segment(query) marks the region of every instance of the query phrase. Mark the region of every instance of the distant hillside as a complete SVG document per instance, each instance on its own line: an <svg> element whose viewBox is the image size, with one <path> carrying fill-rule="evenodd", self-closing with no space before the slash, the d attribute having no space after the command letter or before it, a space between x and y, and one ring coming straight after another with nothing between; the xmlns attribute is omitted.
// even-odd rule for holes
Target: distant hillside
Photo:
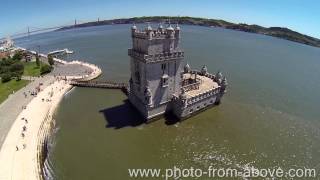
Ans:
<svg viewBox="0 0 320 180"><path fill-rule="evenodd" d="M320 47L320 39L314 38L291 30L287 28L277 27L272 27L268 28L257 25L239 24L232 23L222 20L210 19L190 17L180 17L158 16L154 16L150 17L140 17L117 19L100 21L94 22L90 22L62 28L58 30L70 29L74 28L105 25L118 24L128 24L139 23L154 22L152 23L168 22L169 18L172 24L176 23L190 25L196 25L210 27L219 27L247 32L267 35L300 43L316 47Z"/></svg>

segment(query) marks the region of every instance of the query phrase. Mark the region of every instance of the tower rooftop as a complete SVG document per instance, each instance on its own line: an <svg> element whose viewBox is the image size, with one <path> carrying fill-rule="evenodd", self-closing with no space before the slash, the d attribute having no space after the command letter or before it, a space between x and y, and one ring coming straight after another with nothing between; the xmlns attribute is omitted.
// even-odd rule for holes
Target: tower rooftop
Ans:
<svg viewBox="0 0 320 180"><path fill-rule="evenodd" d="M184 86L183 88L189 89L188 88L187 86L192 86L190 85L199 86L196 88L191 88L191 90L186 90L186 92L185 93L187 98L191 98L199 95L200 94L204 93L217 88L219 87L218 83L213 81L214 80L210 78L202 75L197 74L196 78L198 83L194 83L189 85ZM186 73L184 74L183 75L183 80L192 79L195 77L195 74L191 73Z"/></svg>
<svg viewBox="0 0 320 180"><path fill-rule="evenodd" d="M170 24L167 28L163 28L162 23L161 25L160 23L158 28L152 28L152 27L148 22L148 24L145 29L140 29L135 25L134 25L130 28L133 30L132 35L133 37L143 39L150 39L150 34L153 40L154 39L163 39L167 38L172 34L178 33L180 31L180 27L173 28Z"/></svg>

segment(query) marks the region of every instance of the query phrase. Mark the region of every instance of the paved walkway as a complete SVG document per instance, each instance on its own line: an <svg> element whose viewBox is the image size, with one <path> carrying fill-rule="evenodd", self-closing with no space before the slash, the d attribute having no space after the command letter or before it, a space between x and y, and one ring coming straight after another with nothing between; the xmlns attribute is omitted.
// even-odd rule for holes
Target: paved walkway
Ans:
<svg viewBox="0 0 320 180"><path fill-rule="evenodd" d="M30 92L34 91L37 86L39 86L39 83L43 83L41 87L42 90L55 80L52 76L45 76L41 78L36 78L30 83L25 87L21 89L13 94L10 95L7 100L6 100L1 104L0 105L0 150L1 148L3 143L10 129L10 128L16 119L17 117L21 112L23 110L22 107L27 105L33 98L34 96L30 96ZM24 91L27 95L25 98Z"/></svg>
<svg viewBox="0 0 320 180"><path fill-rule="evenodd" d="M63 64L59 64L55 65L56 68L54 69L52 73L55 75L60 76L58 75L65 76L81 76L89 74L92 72L92 68L90 68L90 67L78 64L69 64L61 65Z"/></svg>

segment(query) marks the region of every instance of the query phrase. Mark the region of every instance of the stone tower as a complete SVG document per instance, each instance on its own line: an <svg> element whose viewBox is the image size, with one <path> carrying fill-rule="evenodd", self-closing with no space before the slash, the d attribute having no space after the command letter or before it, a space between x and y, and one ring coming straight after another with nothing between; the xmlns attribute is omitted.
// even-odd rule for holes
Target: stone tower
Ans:
<svg viewBox="0 0 320 180"><path fill-rule="evenodd" d="M184 53L179 47L180 37L180 28L177 24L174 29L170 24L165 28L160 24L158 28L154 29L148 24L144 30L139 31L135 25L131 26L132 48L128 50L128 54L130 57L130 68L131 72L130 85L129 100L141 113L147 120L167 112L172 108L170 103L174 96L178 96L181 92L181 83Z"/></svg>

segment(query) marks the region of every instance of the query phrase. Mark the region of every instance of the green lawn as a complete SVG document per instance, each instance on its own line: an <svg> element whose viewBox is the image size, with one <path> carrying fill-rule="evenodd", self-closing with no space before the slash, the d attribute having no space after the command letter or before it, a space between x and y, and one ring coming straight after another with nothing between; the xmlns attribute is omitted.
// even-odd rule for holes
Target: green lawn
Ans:
<svg viewBox="0 0 320 180"><path fill-rule="evenodd" d="M26 76L39 76L40 74L40 67L37 67L35 60L34 62L26 62L22 63L24 64L24 71L23 75Z"/></svg>
<svg viewBox="0 0 320 180"><path fill-rule="evenodd" d="M0 105L13 91L15 92L22 88L23 87L24 87L30 82L26 80L15 81L17 80L13 79L11 81L4 83L3 84L0 80Z"/></svg>

